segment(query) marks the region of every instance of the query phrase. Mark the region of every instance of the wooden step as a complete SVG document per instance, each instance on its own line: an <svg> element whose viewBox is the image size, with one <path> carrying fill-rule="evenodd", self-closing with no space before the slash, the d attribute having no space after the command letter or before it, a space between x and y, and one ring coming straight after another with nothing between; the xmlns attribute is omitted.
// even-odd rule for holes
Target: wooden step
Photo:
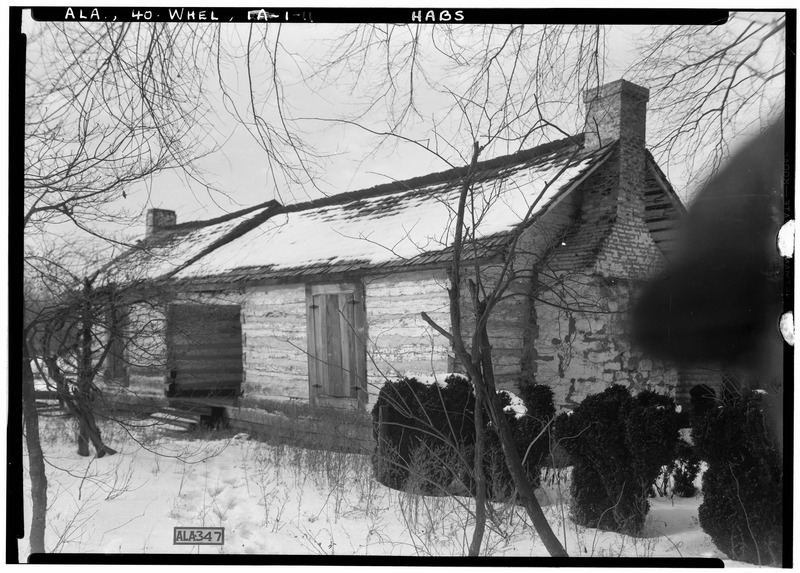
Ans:
<svg viewBox="0 0 800 573"><path fill-rule="evenodd" d="M61 412L62 410L59 405L48 404L40 405L40 403L37 403L37 410L39 414L43 414L51 412ZM65 416L70 414L68 412L64 412Z"/></svg>
<svg viewBox="0 0 800 573"><path fill-rule="evenodd" d="M58 392L54 390L40 390L36 389L34 393L36 400L58 400Z"/></svg>
<svg viewBox="0 0 800 573"><path fill-rule="evenodd" d="M188 431L194 430L199 424L199 417L197 420L184 416L161 412L153 412L149 417L167 425L176 426L187 430Z"/></svg>
<svg viewBox="0 0 800 573"><path fill-rule="evenodd" d="M211 408L191 408L193 409L166 407L155 407L150 409L154 413L172 415L185 418L199 422L202 416L210 416L212 412Z"/></svg>

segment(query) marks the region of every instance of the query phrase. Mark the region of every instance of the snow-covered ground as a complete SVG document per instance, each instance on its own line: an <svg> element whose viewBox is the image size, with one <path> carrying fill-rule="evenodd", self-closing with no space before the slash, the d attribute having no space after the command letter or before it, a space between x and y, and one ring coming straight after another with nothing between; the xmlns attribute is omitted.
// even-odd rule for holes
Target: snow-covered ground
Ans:
<svg viewBox="0 0 800 573"><path fill-rule="evenodd" d="M41 419L48 478L48 522L45 545L51 552L158 553L345 554L372 555L466 555L473 528L469 499L461 497L427 497L390 490L373 480L369 457L264 444L245 435L208 434L208 439L200 440L160 427L127 431L117 426L106 426L106 436L120 454L100 459L77 457L70 422L57 418ZM645 536L636 538L577 526L568 518L568 470L549 471L539 496L548 519L571 556L725 557L700 528L697 515L700 498L654 498ZM523 510L510 504L494 504L484 543L484 554L495 556L547 556L547 551L529 527ZM225 528L224 546L173 546L173 527L220 526ZM25 516L30 516L29 481L26 474ZM21 561L27 558L28 540L19 543Z"/></svg>

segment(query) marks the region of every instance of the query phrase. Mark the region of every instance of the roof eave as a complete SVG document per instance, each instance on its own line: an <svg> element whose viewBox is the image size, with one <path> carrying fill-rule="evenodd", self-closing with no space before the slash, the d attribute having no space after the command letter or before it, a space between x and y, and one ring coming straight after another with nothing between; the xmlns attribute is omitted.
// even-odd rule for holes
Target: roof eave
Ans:
<svg viewBox="0 0 800 573"><path fill-rule="evenodd" d="M660 168L651 152L647 149L647 163L650 168L654 178L664 192L669 201L680 211L681 215L685 215L687 213L687 209L664 173Z"/></svg>

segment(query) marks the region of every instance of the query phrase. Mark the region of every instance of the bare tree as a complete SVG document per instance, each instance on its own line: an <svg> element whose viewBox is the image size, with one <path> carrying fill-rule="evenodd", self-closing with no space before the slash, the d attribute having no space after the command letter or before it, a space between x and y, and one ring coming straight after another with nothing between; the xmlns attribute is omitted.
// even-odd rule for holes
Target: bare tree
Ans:
<svg viewBox="0 0 800 573"><path fill-rule="evenodd" d="M460 27L376 26L357 28L340 37L331 50L323 78L351 79L350 90L356 92L364 78L353 71L367 67L376 72L370 75L366 111L380 107L389 117L385 126L370 127L362 114L345 119L385 141L403 142L425 149L451 168L462 166L457 204L445 243L453 251L449 277L449 329L437 323L423 312L423 319L449 340L457 360L475 387L476 400L496 428L510 473L535 528L551 556L567 555L545 518L526 475L498 397L487 323L511 284L528 270L508 264L489 273L482 268L476 248L480 240L480 208L476 204L479 162L484 153L516 150L575 129L560 130L553 119L579 116L574 105L580 93L602 77L600 56L604 33L599 27L561 26L526 27L521 25ZM476 526L469 552L474 555L479 552L485 521L485 492L479 487ZM516 246L542 196L534 200L527 213L519 213L521 223L513 231L507 261L517 258ZM472 472L479 481L482 476L483 413L476 412L476 447ZM439 97L451 104L419 133L416 124L426 119L426 99ZM433 59L442 68L435 74L423 64Z"/></svg>
<svg viewBox="0 0 800 573"><path fill-rule="evenodd" d="M88 456L90 442L94 447L98 458L116 453L114 449L104 443L95 415L95 402L101 399L103 385L97 382L103 378L104 371L124 352L128 333L124 331L122 320L122 294L112 287L98 289L94 287L97 278L97 273L89 277L74 277L73 288L62 291L58 299L52 300L50 305L42 309L37 321L41 338L40 349L41 353L33 360L45 380L50 380L55 386L59 402L65 406L79 426L78 455Z"/></svg>
<svg viewBox="0 0 800 573"><path fill-rule="evenodd" d="M355 125L378 138L375 154L383 143L410 145L430 152L450 167L463 166L460 197L449 242L454 254L450 274L450 329L425 319L450 341L460 364L469 375L499 433L512 475L531 517L552 556L565 554L539 509L505 427L496 394L490 340L486 328L490 315L522 269L502 268L492 278L483 273L471 251L477 237L471 209L479 158L517 149L557 134L575 133L582 127L569 123L584 116L575 107L583 90L603 83L605 28L574 26L376 26L357 27L338 37L319 76L324 81L334 81L363 98L362 112L343 118L348 124ZM657 137L649 141L656 152L663 152L667 164L684 163L694 175L707 166L718 166L727 153L730 140L755 116L763 121L780 112L785 64L783 45L785 14L734 15L728 25L717 27L655 27L645 32L631 74L651 87ZM713 149L706 163L694 165L698 149ZM518 247L518 231L511 243L512 255ZM521 228L530 221L530 213L521 215ZM465 315L472 314L468 329L464 323ZM386 117L386 122L370 120L376 116ZM567 308L576 301L561 301Z"/></svg>
<svg viewBox="0 0 800 573"><path fill-rule="evenodd" d="M688 172L690 183L697 184L717 171L730 155L732 142L743 133L755 134L777 119L784 108L786 67L786 12L745 13L731 12L728 21L709 26L650 26L638 35L636 60L629 71L632 79L649 85L652 95L649 106L655 128L648 145L657 156L663 157L662 164L679 166Z"/></svg>
<svg viewBox="0 0 800 573"><path fill-rule="evenodd" d="M131 193L148 191L154 176L169 170L179 173L188 185L206 190L211 201L224 196L199 167L197 161L217 149L225 134L218 130L212 110L217 103L212 92L220 87L235 111L242 103L234 100L229 67L242 55L235 41L229 51L220 25L194 27L176 24L67 22L63 23L30 23L26 55L24 158L24 198L25 276L40 284L25 294L50 289L48 301L60 303L60 309L46 308L25 296L26 319L23 331L23 387L24 417L33 488L33 525L30 536L32 553L43 552L47 486L38 428L31 360L35 355L35 332L49 331L50 342L64 351L78 349L76 389L62 393L81 422L82 436L93 442L98 452L110 453L93 421L89 392L110 348L98 345L98 330L115 331L118 325L102 322L103 313L114 307L115 292L108 281L90 271L84 281L81 267L71 267L59 257L61 244L53 250L53 236L68 244L84 236L96 239L92 249L122 250L132 246L115 232L122 224L135 222L140 213L124 208ZM276 172L291 173L294 166L286 157L286 146L302 160L300 139L291 135L286 124L262 141L265 154ZM55 354L48 357L53 377L62 377ZM81 440L81 452L86 454L86 442ZM265 125L255 122L263 136ZM74 329L74 334L63 336L64 330ZM61 320L61 327L53 328L54 321ZM252 55L248 42L246 57Z"/></svg>
<svg viewBox="0 0 800 573"><path fill-rule="evenodd" d="M185 52L179 29L154 26L67 23L37 28L28 41L25 106L24 231L27 245L26 274L37 278L57 264L44 247L48 229L57 224L69 224L77 231L114 241L103 225L125 214L112 207L114 201L126 196L133 186L168 168L185 168L188 174L195 154L191 141L196 141L204 107L200 101L202 72L188 60L194 54ZM46 482L37 432L38 422L34 400L31 337L38 320L29 320L24 327L23 383L28 447L33 485L33 523L31 538L31 552L43 552L46 503ZM88 330L83 333L84 339L92 337Z"/></svg>
<svg viewBox="0 0 800 573"><path fill-rule="evenodd" d="M196 159L214 151L221 135L211 123L211 86L221 94L223 104L265 152L273 179L298 184L314 183L315 151L304 145L297 128L302 118L296 117L286 101L287 86L281 81L279 59L300 68L302 59L285 44L280 25L267 27L182 26L177 24L97 24L67 23L39 27L30 39L26 82L24 224L27 272L34 276L48 271L54 259L43 247L43 238L55 224L67 224L118 247L128 247L107 231L110 220L122 220L118 201L166 170L177 169L190 184L220 195L197 166ZM360 97L360 112L343 119L377 136L380 143L404 143L427 151L450 167L463 166L459 206L450 242L453 252L450 297L451 330L444 329L458 358L472 378L490 419L497 425L512 476L551 555L565 554L543 517L507 434L496 393L487 321L521 269L501 268L489 280L469 257L475 239L469 202L475 188L475 167L481 157L517 150L579 129L577 108L582 90L603 83L604 28L597 26L381 26L354 27L334 42L324 64L314 64L311 75L325 85L336 85ZM689 128L700 138L718 125L723 142L733 125L731 118L764 101L764 92L783 80L781 59L763 60L768 45L783 35L784 17L743 22L726 49L696 50L704 29L672 29L650 45L640 65L644 72L662 69L663 108L672 110L677 122L658 145L673 153ZM23 380L26 436L33 484L32 552L44 551L46 488L34 399L31 335L38 325L32 317L24 328ZM247 72L246 98L240 99L230 76L240 70ZM83 285L88 299L105 292L106 285ZM526 213L511 245L512 253L531 214ZM466 307L474 314L472 328L461 328ZM103 361L84 360L87 376ZM24 305L30 317L38 316L26 296ZM687 58L670 58L677 47ZM375 113L388 121L374 122Z"/></svg>

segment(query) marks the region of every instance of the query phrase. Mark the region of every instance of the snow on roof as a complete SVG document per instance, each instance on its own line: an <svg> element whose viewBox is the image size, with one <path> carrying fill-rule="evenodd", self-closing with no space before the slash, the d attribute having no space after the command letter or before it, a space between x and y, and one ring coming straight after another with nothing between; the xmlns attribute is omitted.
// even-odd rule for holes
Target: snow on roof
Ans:
<svg viewBox="0 0 800 573"><path fill-rule="evenodd" d="M243 269L261 268L279 274L293 270L348 265L366 268L401 262L418 262L420 255L445 251L451 245L460 189L460 169L392 184L367 191L285 208L235 239L224 244L174 274L175 279L221 276ZM480 163L466 224L476 229L475 236L478 240L509 233L530 213L534 215L541 212L564 190L579 179L606 151L586 153L566 139L515 155Z"/></svg>
<svg viewBox="0 0 800 573"><path fill-rule="evenodd" d="M144 241L107 265L104 271L108 278L114 282L133 282L138 280L162 278L168 276L228 239L234 232L247 224L263 220L279 203L269 202L240 212L231 216L226 216L208 221L187 223L175 226L171 231L157 235Z"/></svg>

